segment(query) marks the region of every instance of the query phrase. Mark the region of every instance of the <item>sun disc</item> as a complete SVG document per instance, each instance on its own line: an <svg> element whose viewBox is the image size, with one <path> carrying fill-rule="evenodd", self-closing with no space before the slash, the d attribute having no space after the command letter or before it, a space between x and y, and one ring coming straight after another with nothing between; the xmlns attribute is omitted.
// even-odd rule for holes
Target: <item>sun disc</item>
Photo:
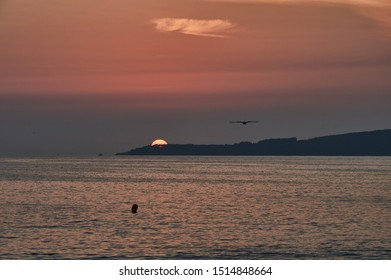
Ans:
<svg viewBox="0 0 391 280"><path fill-rule="evenodd" d="M157 139L153 141L151 145L152 146L163 146L168 144L165 140L161 139Z"/></svg>

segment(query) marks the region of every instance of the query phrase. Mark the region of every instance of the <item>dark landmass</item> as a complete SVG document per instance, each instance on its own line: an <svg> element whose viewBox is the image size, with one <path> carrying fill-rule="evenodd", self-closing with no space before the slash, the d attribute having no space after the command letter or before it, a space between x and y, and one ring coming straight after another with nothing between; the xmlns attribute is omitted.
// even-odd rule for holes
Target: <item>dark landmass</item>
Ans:
<svg viewBox="0 0 391 280"><path fill-rule="evenodd" d="M236 144L214 145L173 144L169 144L164 146L147 146L116 154L119 155L213 155L230 156L241 155L256 156L260 155L281 156L374 156L391 156L391 129L366 132L360 132L320 137L304 140L298 140L294 137L290 138L262 140L256 143L246 142L241 142Z"/></svg>

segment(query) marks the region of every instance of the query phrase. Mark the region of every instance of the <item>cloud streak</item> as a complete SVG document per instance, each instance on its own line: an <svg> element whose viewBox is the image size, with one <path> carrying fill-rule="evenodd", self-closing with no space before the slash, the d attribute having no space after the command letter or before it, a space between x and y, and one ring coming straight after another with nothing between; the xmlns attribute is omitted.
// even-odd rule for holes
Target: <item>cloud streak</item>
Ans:
<svg viewBox="0 0 391 280"><path fill-rule="evenodd" d="M340 4L361 5L374 6L378 6L382 7L391 5L389 0L205 0L203 1L214 2L223 2L244 3L286 3L291 4L306 3L315 2L336 3Z"/></svg>
<svg viewBox="0 0 391 280"><path fill-rule="evenodd" d="M176 18L160 18L158 19L152 20L156 30L160 32L176 32L188 35L202 36L222 38L229 37L227 34L235 25L229 21L220 19L202 20L198 19Z"/></svg>
<svg viewBox="0 0 391 280"><path fill-rule="evenodd" d="M353 7L357 12L366 17L376 22L384 27L391 29L391 0L202 0L209 2L219 2L242 3L259 3L282 4L289 4L316 3L327 3L349 5Z"/></svg>

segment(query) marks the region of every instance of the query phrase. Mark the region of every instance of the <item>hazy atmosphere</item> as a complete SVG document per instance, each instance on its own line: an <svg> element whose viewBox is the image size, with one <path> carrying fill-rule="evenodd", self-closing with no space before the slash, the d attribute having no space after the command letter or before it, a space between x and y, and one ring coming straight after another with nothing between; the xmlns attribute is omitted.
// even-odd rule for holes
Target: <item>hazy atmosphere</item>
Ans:
<svg viewBox="0 0 391 280"><path fill-rule="evenodd" d="M27 155L94 155L101 153L107 155L150 144L154 139L161 138L170 143L231 143L269 138L296 136L302 138L349 132L390 128L391 117L391 3L387 0L276 1L272 0L247 1L125 0L70 0L64 1L42 0L0 0L0 156ZM229 124L233 120L259 120L252 125Z"/></svg>

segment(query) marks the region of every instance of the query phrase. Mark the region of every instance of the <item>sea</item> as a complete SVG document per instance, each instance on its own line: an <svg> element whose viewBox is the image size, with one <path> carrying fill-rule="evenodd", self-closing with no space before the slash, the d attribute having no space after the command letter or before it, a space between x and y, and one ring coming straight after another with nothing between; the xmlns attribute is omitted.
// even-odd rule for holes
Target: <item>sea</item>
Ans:
<svg viewBox="0 0 391 280"><path fill-rule="evenodd" d="M391 157L269 157L159 156L123 156L103 157L0 158L0 259L49 260L62 259L155 259L189 259L240 260L261 259L278 260L282 259L349 260L391 259ZM138 213L131 213L133 203L138 205Z"/></svg>

